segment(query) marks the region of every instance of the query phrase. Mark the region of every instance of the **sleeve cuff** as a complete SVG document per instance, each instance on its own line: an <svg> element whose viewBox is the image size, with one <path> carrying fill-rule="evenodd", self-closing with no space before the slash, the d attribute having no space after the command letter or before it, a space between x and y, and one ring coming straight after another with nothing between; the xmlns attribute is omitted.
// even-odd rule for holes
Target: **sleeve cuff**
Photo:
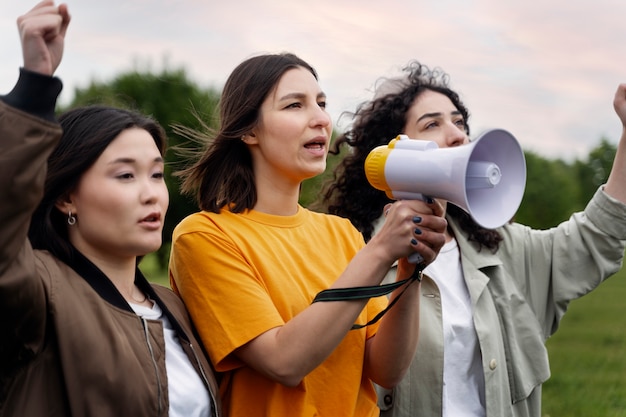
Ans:
<svg viewBox="0 0 626 417"><path fill-rule="evenodd" d="M598 189L585 209L585 213L588 218L592 219L593 223L606 233L619 239L626 240L626 213L626 205L604 192L603 186Z"/></svg>
<svg viewBox="0 0 626 417"><path fill-rule="evenodd" d="M20 75L16 84L10 93L5 96L0 97L0 99L10 106L43 119L54 122L55 120L55 109L57 99L62 89L62 83L60 79L53 76L48 76L20 68Z"/></svg>

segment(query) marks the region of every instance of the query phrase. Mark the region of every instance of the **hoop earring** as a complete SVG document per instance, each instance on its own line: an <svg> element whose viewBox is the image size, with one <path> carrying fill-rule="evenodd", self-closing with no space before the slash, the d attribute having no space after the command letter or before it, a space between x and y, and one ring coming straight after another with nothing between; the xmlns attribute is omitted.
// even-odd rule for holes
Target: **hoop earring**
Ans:
<svg viewBox="0 0 626 417"><path fill-rule="evenodd" d="M77 219L76 218L74 215L72 215L71 211L69 211L67 221L68 225L70 225L71 226L75 224Z"/></svg>

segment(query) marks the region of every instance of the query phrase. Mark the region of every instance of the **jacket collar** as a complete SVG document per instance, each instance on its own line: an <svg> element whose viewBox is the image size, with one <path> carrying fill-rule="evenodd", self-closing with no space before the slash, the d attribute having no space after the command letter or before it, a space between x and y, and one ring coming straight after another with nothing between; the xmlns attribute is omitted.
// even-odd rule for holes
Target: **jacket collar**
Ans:
<svg viewBox="0 0 626 417"><path fill-rule="evenodd" d="M61 259L67 264L91 286L98 294L103 299L109 303L121 309L133 312L133 310L109 278L101 270L79 251L75 247L71 246L70 255L68 259ZM135 269L135 284L151 298L154 300L158 298L154 290L138 268Z"/></svg>
<svg viewBox="0 0 626 417"><path fill-rule="evenodd" d="M101 270L79 251L75 247L71 245L70 255L68 259L61 259L89 284L100 297L107 302L121 309L136 314L109 278ZM167 306L157 294L152 286L143 275L137 266L135 272L135 284L155 302L159 305L164 315L168 317L170 323L179 336L188 341L188 337L176 318L167 307Z"/></svg>
<svg viewBox="0 0 626 417"><path fill-rule="evenodd" d="M476 268L481 269L489 267L502 265L502 260L488 248L482 248L480 251L475 243L469 241L467 233L461 229L455 219L454 219L449 216L445 216L455 236L463 236L464 238L460 239L456 239L461 253L465 258L469 259Z"/></svg>

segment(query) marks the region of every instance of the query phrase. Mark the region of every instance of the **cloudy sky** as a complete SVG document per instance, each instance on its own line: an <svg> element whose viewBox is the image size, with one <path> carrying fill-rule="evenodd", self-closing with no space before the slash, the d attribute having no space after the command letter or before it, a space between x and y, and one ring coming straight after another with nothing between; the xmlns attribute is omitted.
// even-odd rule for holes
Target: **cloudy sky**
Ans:
<svg viewBox="0 0 626 417"><path fill-rule="evenodd" d="M540 1L486 0L319 0L315 2L283 0L67 0L72 18L64 60L57 73L64 81L63 102L70 101L75 87L85 87L93 78L105 82L118 74L133 69L160 71L164 68L185 68L192 79L203 87L221 88L231 70L244 59L265 52L294 52L312 64L320 74L320 82L329 98L328 107L339 130L349 122L341 113L370 98L373 85L380 76L392 76L413 58L432 67L440 67L449 73L452 87L460 93L472 116L470 122L473 132L496 127L508 130L516 136L524 148L550 158L584 158L604 137L616 144L621 132L621 125L611 105L618 84L626 81L626 0L544 0ZM7 92L12 86L22 61L15 19L36 3L24 0L0 0L0 91Z"/></svg>

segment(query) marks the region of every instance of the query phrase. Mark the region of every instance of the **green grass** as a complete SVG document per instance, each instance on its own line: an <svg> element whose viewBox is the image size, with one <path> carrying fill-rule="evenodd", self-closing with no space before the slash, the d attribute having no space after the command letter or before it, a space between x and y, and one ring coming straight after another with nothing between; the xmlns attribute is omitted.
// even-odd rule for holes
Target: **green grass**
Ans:
<svg viewBox="0 0 626 417"><path fill-rule="evenodd" d="M543 417L626 417L626 267L593 292L572 302L556 334L548 340L547 346L549 351L552 377L543 385ZM148 280L169 286L167 271L160 268L154 256L148 255L142 260L140 267Z"/></svg>
<svg viewBox="0 0 626 417"><path fill-rule="evenodd" d="M543 385L543 417L611 417L626 416L626 269L622 269L593 292L571 303L568 311L562 320L560 328L554 336L549 339L547 345L550 357L552 378Z"/></svg>

